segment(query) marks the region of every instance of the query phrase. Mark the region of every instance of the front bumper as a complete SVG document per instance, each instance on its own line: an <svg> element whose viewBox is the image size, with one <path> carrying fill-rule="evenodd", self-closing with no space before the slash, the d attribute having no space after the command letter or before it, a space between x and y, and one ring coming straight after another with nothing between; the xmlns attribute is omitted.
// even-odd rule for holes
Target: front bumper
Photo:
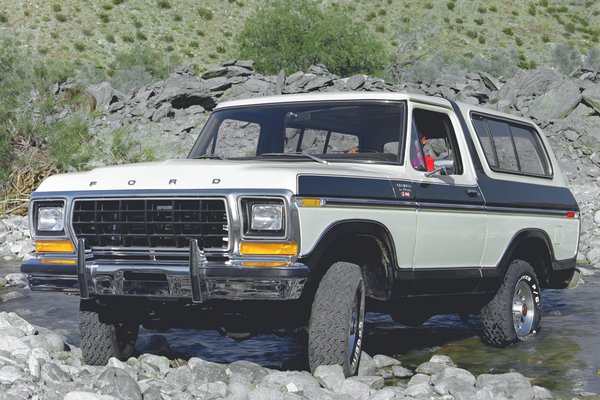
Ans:
<svg viewBox="0 0 600 400"><path fill-rule="evenodd" d="M77 265L59 265L44 263L36 259L29 260L21 266L21 271L28 275L32 290L79 292L82 298L88 298L96 296L134 296L152 298L190 299L195 303L201 303L211 299L248 300L292 300L300 297L308 276L308 267L300 263L290 263L285 265L272 267L252 267L244 266L242 261L208 261L199 249L196 241L191 241L189 265L171 265L148 263L120 263L95 260L85 253L83 242L78 245ZM274 260L251 260L255 262Z"/></svg>

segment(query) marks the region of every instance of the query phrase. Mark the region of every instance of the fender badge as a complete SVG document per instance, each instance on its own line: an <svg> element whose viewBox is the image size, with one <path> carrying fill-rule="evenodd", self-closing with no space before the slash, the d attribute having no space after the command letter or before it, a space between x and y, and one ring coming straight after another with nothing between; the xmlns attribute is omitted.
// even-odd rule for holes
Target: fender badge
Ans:
<svg viewBox="0 0 600 400"><path fill-rule="evenodd" d="M89 184L90 188L92 186L95 186L97 183L97 181L91 181Z"/></svg>
<svg viewBox="0 0 600 400"><path fill-rule="evenodd" d="M220 183L220 179L216 178L215 177L212 181L213 184L218 184Z"/></svg>
<svg viewBox="0 0 600 400"><path fill-rule="evenodd" d="M128 183L129 186L132 186L136 184L136 181L134 180L129 180Z"/></svg>
<svg viewBox="0 0 600 400"><path fill-rule="evenodd" d="M177 183L177 179L170 179L168 184L171 185L171 184L176 185Z"/></svg>

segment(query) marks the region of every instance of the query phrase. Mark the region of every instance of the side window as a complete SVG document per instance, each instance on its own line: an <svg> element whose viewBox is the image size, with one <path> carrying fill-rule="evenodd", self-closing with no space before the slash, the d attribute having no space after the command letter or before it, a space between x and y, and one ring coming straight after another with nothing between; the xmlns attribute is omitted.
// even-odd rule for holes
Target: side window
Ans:
<svg viewBox="0 0 600 400"><path fill-rule="evenodd" d="M473 125L485 154L488 163L493 170L534 175L551 176L549 162L534 128L526 125L497 119L481 115L473 114L472 119Z"/></svg>
<svg viewBox="0 0 600 400"><path fill-rule="evenodd" d="M411 130L410 157L411 165L415 170L432 172L437 169L441 169L441 173L458 175L462 174L463 170L454 130L452 124L448 115L443 113L419 109L413 110L413 120Z"/></svg>
<svg viewBox="0 0 600 400"><path fill-rule="evenodd" d="M256 155L260 133L260 125L249 122L230 119L226 119L220 125L216 136L211 141L209 148L213 148L211 153L225 158L246 157L252 157Z"/></svg>

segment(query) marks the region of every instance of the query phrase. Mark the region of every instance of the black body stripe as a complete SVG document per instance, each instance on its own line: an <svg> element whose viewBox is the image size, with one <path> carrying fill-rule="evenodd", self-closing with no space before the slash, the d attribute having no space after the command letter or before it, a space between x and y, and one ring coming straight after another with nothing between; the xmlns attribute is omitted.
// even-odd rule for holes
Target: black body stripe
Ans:
<svg viewBox="0 0 600 400"><path fill-rule="evenodd" d="M415 183L414 188L416 200L419 203L432 203L451 204L471 206L483 206L484 202L481 192L477 186L468 187L464 186L458 186L439 184Z"/></svg>
<svg viewBox="0 0 600 400"><path fill-rule="evenodd" d="M349 198L396 199L396 195L390 181L386 179L354 178L350 177L317 176L302 175L298 177L298 195L303 196L347 197Z"/></svg>

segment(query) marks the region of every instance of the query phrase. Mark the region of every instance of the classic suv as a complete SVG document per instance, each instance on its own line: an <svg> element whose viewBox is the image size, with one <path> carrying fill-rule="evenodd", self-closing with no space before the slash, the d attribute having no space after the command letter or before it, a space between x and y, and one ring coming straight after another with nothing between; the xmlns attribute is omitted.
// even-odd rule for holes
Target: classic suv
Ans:
<svg viewBox="0 0 600 400"><path fill-rule="evenodd" d="M50 177L32 194L30 207L31 229L39 255L21 266L34 289L79 290L81 297L80 317L81 345L86 362L103 365L112 356L123 359L132 354L139 326L158 329L185 327L222 328L229 332L258 332L276 328L308 327L308 354L311 370L322 364L340 364L347 376L357 372L363 337L365 309L386 312L403 324L419 324L438 313L481 314L484 341L500 347L533 335L541 325L541 288L564 288L577 279L575 264L580 224L578 206L564 181L544 134L528 120L435 97L393 93L343 93L268 97L219 104L207 122L187 159L113 167Z"/></svg>

